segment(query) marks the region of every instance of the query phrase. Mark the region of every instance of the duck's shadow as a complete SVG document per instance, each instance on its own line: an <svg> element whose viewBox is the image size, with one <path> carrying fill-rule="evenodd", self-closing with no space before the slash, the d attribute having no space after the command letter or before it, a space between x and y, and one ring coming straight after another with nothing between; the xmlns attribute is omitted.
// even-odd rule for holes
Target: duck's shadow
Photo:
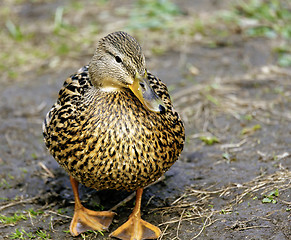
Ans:
<svg viewBox="0 0 291 240"><path fill-rule="evenodd" d="M178 197L182 194L186 187L190 185L197 176L193 176L193 168L195 167L193 163L187 163L178 161L169 171L165 173L165 179L149 187L144 191L142 205L146 205L151 208L163 207L168 206ZM111 190L105 190L97 191L94 189L88 188L80 184L79 189L80 198L85 207L87 207L93 210L109 210L121 202L130 195L132 194L132 192ZM74 198L68 174L60 167L57 167L53 169L54 178L47 179L46 186L44 190L46 194L50 193L50 199L47 199L48 203L56 201L58 206L63 207L73 206ZM123 203L128 207L133 207L134 196L130 201Z"/></svg>

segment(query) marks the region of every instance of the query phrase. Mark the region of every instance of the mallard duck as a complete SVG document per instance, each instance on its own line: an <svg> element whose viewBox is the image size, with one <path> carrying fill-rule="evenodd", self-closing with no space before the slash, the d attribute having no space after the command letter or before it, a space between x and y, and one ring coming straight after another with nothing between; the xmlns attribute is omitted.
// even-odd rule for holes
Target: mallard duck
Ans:
<svg viewBox="0 0 291 240"><path fill-rule="evenodd" d="M96 212L85 208L81 203L78 192L78 183L97 190L110 189L136 191L136 201L134 209L127 221L109 236L125 240L157 239L161 232L159 228L141 219L140 211L143 188L157 180L164 173L169 169L178 158L183 148L184 140L184 129L183 124L177 112L173 108L166 85L159 79L147 71L145 65L145 59L140 46L134 38L125 32L113 32L100 40L94 55L89 64L67 79L59 93L58 99L46 116L43 126L44 141L49 151L56 160L69 174L75 200L74 216L70 225L70 232L74 237L87 230L107 230L115 214L110 211L102 211Z"/></svg>

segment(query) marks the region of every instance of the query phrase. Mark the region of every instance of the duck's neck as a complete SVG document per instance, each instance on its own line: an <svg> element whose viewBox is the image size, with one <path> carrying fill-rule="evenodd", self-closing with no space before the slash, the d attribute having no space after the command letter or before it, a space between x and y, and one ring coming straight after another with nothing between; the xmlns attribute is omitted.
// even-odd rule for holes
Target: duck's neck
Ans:
<svg viewBox="0 0 291 240"><path fill-rule="evenodd" d="M127 86L124 84L123 84L117 80L113 78L104 78L102 79L100 81L100 79L93 81L92 82L95 87L100 90L106 92L112 92L123 91Z"/></svg>
<svg viewBox="0 0 291 240"><path fill-rule="evenodd" d="M111 81L104 81L98 86L99 90L106 92L116 92L124 90L124 86L118 85L115 83Z"/></svg>
<svg viewBox="0 0 291 240"><path fill-rule="evenodd" d="M116 92L121 91L121 89L113 86L104 86L106 87L102 86L104 87L99 87L99 90L105 92Z"/></svg>

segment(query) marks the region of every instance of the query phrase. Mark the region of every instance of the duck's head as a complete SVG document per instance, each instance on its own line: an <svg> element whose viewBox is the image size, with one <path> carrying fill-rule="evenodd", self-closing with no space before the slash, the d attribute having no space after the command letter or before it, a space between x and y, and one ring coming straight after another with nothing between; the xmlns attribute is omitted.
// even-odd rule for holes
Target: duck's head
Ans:
<svg viewBox="0 0 291 240"><path fill-rule="evenodd" d="M144 106L148 109L155 112L162 112L165 108L164 103L151 87L147 78L147 72L145 66L145 59L140 46L134 38L125 32L115 32L108 35L100 40L94 55L89 65L89 75L94 86L98 88L102 91L122 91L128 87Z"/></svg>

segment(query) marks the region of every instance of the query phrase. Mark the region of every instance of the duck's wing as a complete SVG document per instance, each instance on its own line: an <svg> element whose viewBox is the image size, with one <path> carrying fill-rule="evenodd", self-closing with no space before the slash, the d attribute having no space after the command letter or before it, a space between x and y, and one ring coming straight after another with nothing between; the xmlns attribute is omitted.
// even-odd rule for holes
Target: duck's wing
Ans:
<svg viewBox="0 0 291 240"><path fill-rule="evenodd" d="M45 139L46 145L48 143L49 133L48 133L52 119L56 117L64 120L69 118L76 109L80 104L82 100L83 95L87 92L90 87L92 87L92 83L89 77L88 70L88 65L81 68L74 74L65 80L63 86L59 92L58 98L56 103L52 107L45 117L42 128L43 128L43 134Z"/></svg>

